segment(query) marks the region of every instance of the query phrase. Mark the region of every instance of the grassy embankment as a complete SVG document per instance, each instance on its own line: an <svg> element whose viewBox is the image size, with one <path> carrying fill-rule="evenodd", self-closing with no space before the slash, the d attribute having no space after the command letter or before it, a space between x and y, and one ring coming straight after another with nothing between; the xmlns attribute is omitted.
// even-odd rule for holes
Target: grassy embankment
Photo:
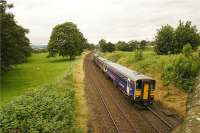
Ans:
<svg viewBox="0 0 200 133"><path fill-rule="evenodd" d="M158 55L152 50L145 50L143 53L143 59L139 61L135 60L135 52L126 52L118 51L111 53L107 53L102 56L106 57L108 59L123 65L129 68L150 76L157 80L157 91L156 100L161 102L164 105L169 108L173 109L178 113L184 116L185 115L186 101L187 95L182 89L178 89L178 88L171 84L169 86L165 86L162 81L160 77L165 64L169 63L171 61L179 55Z"/></svg>
<svg viewBox="0 0 200 133"><path fill-rule="evenodd" d="M26 132L32 132L36 131L45 132L83 132L88 129L86 127L87 113L87 109L85 106L85 102L83 90L83 79L75 80L77 75L77 70L79 70L79 76L83 74L82 70L77 66L81 66L82 61L83 57L78 59L74 61L69 61L65 59L59 57L53 58L46 58L46 53L41 54L35 54L29 59L27 63L18 65L12 70L8 72L3 75L2 85L3 89L1 93L2 99L2 107L0 110L1 117L0 118L2 121L0 131L5 132L13 131ZM86 109L80 111L80 108ZM19 95L22 96L15 97Z"/></svg>

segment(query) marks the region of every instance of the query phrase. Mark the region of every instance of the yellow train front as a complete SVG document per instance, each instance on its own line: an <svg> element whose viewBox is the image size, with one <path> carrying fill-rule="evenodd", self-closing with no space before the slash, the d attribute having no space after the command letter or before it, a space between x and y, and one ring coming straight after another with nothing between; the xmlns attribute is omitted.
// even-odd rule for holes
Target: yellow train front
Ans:
<svg viewBox="0 0 200 133"><path fill-rule="evenodd" d="M155 80L151 79L140 79L138 80L137 80L133 83L135 83L134 90L134 94L132 99L134 102L138 102L142 103L146 105L148 105L152 104L153 101L155 96L155 92L156 84Z"/></svg>

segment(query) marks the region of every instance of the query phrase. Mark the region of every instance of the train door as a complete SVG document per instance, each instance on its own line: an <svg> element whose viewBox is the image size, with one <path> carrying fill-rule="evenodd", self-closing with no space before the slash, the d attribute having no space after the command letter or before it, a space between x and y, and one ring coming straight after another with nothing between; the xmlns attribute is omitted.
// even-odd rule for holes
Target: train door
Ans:
<svg viewBox="0 0 200 133"><path fill-rule="evenodd" d="M142 90L143 94L142 92L143 96L142 94L144 100L148 99L149 93L149 83L147 82L143 82L143 92Z"/></svg>

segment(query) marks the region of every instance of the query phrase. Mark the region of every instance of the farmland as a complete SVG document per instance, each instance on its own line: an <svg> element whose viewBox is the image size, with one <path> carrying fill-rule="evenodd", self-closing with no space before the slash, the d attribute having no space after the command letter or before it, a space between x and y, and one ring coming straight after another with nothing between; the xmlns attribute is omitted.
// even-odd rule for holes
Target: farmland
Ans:
<svg viewBox="0 0 200 133"><path fill-rule="evenodd" d="M40 54L34 54L29 58L27 63L16 65L14 68L7 72L3 73L2 79L1 98L0 105L1 105L15 98L15 97L25 93L27 91L32 88L39 88L43 86L51 83L55 83L58 80L63 77L65 73L71 69L72 62L66 60L68 59L60 57L52 58L46 58L47 54L48 53L42 53Z"/></svg>

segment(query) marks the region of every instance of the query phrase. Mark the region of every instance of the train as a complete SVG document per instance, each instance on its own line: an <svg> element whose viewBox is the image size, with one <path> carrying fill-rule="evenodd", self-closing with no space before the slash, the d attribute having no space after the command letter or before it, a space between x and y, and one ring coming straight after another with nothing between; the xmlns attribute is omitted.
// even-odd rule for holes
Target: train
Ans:
<svg viewBox="0 0 200 133"><path fill-rule="evenodd" d="M152 105L152 104L154 100L156 88L156 80L148 76L144 75L140 73L129 69L119 64L115 63L100 56L96 54L93 54L93 60L96 65L106 74L106 76L110 78L117 87L118 88L127 96L128 96L131 102L134 103L138 103L146 105Z"/></svg>

